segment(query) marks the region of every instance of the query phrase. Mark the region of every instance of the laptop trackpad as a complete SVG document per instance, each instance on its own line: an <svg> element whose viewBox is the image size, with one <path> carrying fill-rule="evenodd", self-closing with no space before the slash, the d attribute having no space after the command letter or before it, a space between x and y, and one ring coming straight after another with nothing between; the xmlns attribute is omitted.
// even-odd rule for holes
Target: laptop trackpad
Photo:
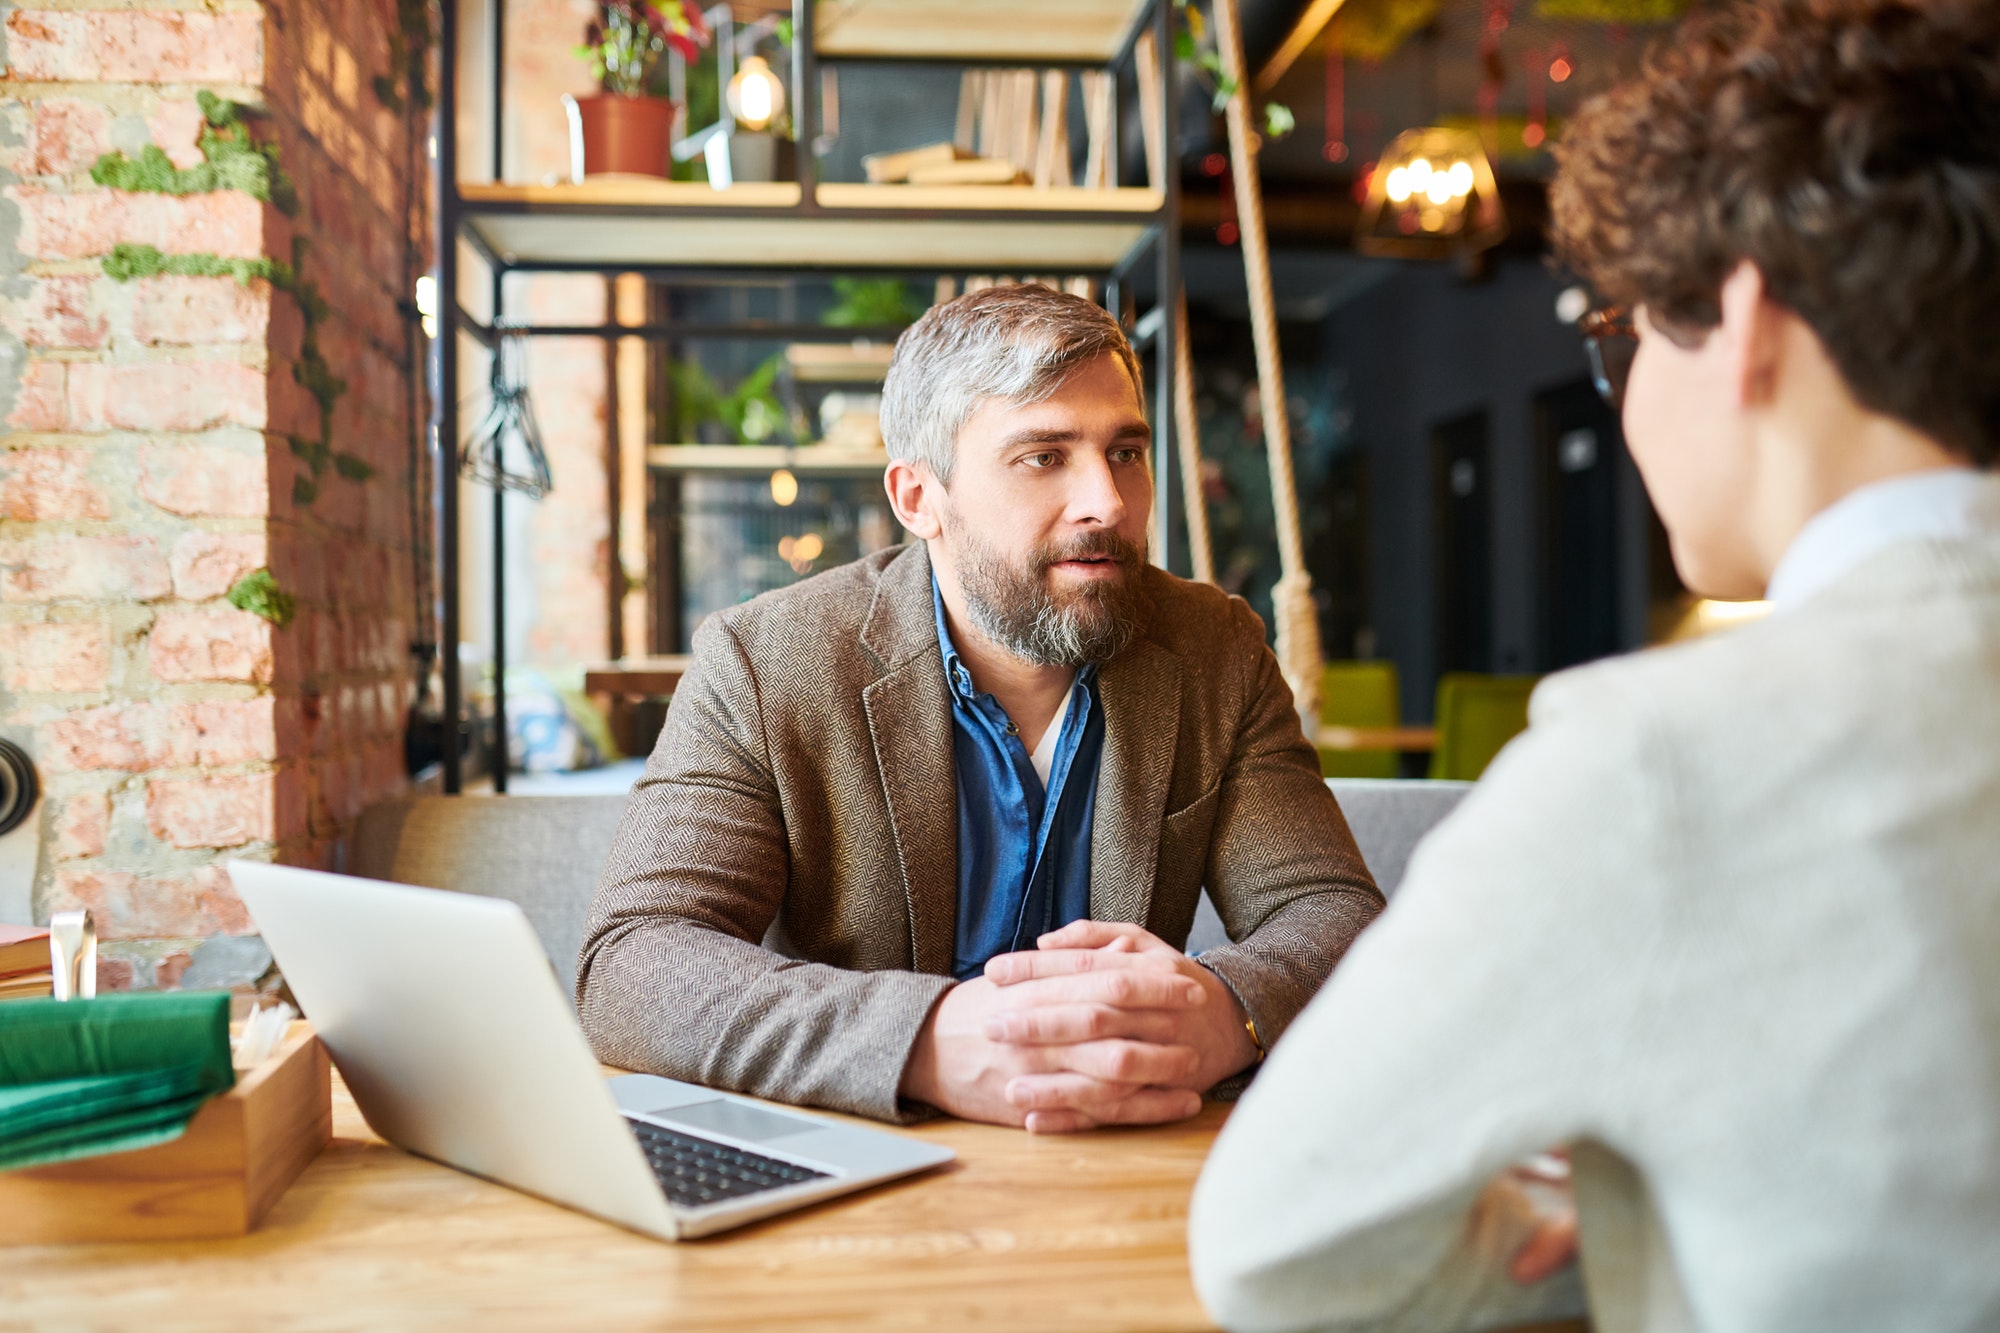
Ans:
<svg viewBox="0 0 2000 1333"><path fill-rule="evenodd" d="M639 1112L651 1119L723 1135L742 1141L763 1142L826 1128L824 1123L768 1111L736 1101L718 1099L663 1110Z"/></svg>

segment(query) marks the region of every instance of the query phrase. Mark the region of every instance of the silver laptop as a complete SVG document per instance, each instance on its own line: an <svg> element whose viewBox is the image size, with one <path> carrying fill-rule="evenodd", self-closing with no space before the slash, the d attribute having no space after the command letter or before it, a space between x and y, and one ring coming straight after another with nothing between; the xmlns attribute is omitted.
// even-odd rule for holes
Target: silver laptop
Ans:
<svg viewBox="0 0 2000 1333"><path fill-rule="evenodd" d="M687 1083L640 1074L605 1079L525 915L508 901L265 864L231 862L230 875L288 982L374 1131L404 1149L665 1240L709 1234L941 1164L956 1154L931 1143L767 1106Z"/></svg>

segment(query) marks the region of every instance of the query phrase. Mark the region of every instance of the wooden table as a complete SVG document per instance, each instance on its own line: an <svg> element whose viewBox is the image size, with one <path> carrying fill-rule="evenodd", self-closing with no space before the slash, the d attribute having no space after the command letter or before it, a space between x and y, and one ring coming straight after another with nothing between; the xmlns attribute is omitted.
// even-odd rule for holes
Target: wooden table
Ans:
<svg viewBox="0 0 2000 1333"><path fill-rule="evenodd" d="M484 1329L863 1330L1213 1330L1191 1287L1185 1242L1188 1201L1199 1168L1229 1109L1213 1103L1183 1125L1044 1138L995 1127L943 1120L901 1131L953 1146L962 1157L944 1168L713 1238L663 1244L401 1152L369 1131L336 1073L333 1080L334 1140L249 1237L225 1241L0 1248L0 1329L145 1329L149 1333L245 1328L337 1330ZM1564 1322L1515 1333L1591 1333L1587 1324Z"/></svg>
<svg viewBox="0 0 2000 1333"><path fill-rule="evenodd" d="M662 655L654 657L629 659L591 665L586 668L584 689L587 694L600 693L639 698L668 696L673 693L688 670L692 660L689 655Z"/></svg>
<svg viewBox="0 0 2000 1333"><path fill-rule="evenodd" d="M0 1327L174 1330L243 1327L339 1329L478 1328L869 1329L1210 1330L1190 1283L1184 1234L1191 1185L1228 1108L1212 1105L1193 1121L1170 1127L1043 1139L1001 1128L943 1120L906 1131L957 1148L962 1158L944 1169L710 1239L666 1245L397 1151L372 1134L336 1078L333 1142L249 1237L230 1241L0 1249Z"/></svg>
<svg viewBox="0 0 2000 1333"><path fill-rule="evenodd" d="M1358 727L1334 725L1321 725L1314 738L1318 747L1347 751L1399 751L1426 752L1436 750L1439 734L1435 727Z"/></svg>

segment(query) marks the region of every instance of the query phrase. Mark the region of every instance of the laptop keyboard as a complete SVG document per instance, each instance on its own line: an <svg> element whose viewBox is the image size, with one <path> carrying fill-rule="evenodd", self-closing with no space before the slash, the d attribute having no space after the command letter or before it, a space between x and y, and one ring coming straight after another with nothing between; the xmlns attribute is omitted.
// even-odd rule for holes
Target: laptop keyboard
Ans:
<svg viewBox="0 0 2000 1333"><path fill-rule="evenodd" d="M827 1178L829 1174L763 1155L669 1130L648 1122L630 1119L630 1124L654 1172L671 1203L684 1207L698 1207L807 1181Z"/></svg>

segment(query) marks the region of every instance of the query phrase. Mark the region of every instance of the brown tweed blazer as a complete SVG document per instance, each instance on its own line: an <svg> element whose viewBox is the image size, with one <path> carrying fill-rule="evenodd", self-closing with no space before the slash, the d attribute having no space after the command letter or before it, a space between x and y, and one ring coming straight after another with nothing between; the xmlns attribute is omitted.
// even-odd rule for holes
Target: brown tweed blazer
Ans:
<svg viewBox="0 0 2000 1333"><path fill-rule="evenodd" d="M694 638L694 660L626 812L594 901L576 973L579 1011L598 1055L609 1063L754 1095L898 1120L912 1113L896 1092L911 1046L950 979L957 897L955 772L949 703L935 628L928 550L920 543L879 553L708 618ZM1183 946L1205 883L1235 944L1202 955L1240 998L1267 1041L1275 1041L1383 904L1309 747L1259 621L1240 598L1148 568L1151 614L1143 631L1099 675L1106 726L1091 855L1092 918L1136 923Z"/></svg>

